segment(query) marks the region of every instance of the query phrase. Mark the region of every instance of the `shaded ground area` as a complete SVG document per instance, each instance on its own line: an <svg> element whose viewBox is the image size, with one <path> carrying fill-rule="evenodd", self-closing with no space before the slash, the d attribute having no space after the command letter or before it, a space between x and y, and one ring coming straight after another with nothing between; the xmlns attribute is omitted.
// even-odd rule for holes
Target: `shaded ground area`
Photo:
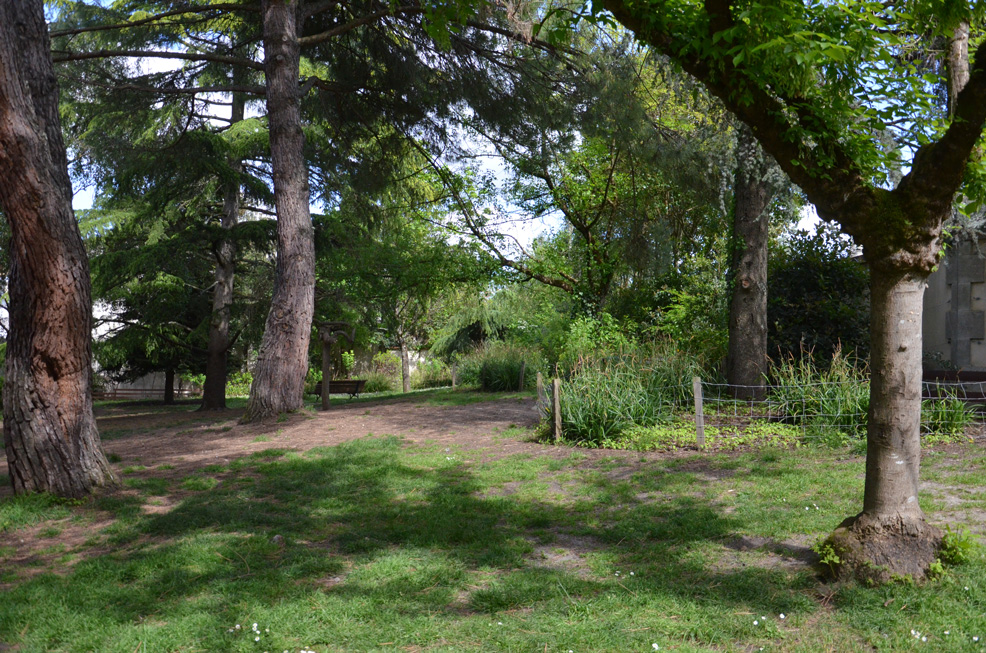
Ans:
<svg viewBox="0 0 986 653"><path fill-rule="evenodd" d="M7 626L0 625L0 651L7 642L63 642L29 650L116 650L251 650L232 626L242 620L274 619L281 609L300 615L289 638L270 643L277 651L323 641L315 650L562 650L647 650L660 640L664 650L759 650L860 650L891 636L892 647L908 648L907 628L962 616L968 644L986 625L986 586L964 577L949 589L956 603L938 610L936 591L903 588L876 595L821 584L815 576L811 545L862 502L862 459L841 450L750 449L727 453L606 451L536 442L533 397L423 393L408 398L342 404L325 413L307 410L264 425L238 425L241 412L197 413L192 405L111 404L97 410L104 445L124 486L79 506L54 506L44 519L4 531L0 518L0 594L8 598ZM980 489L986 463L980 426L967 444L936 447L925 454L922 504L935 523L962 524L986 533L986 495ZM26 597L63 596L47 611L102 622L119 633L79 642L40 623L25 602ZM332 607L350 620L321 615L308 636L306 615ZM842 613L856 602L870 615L857 626ZM169 635L175 624L195 621L191 636ZM89 587L99 588L97 597L78 596ZM414 634L437 628L431 641ZM953 606L970 601L966 617ZM938 630L958 632L950 621Z"/></svg>

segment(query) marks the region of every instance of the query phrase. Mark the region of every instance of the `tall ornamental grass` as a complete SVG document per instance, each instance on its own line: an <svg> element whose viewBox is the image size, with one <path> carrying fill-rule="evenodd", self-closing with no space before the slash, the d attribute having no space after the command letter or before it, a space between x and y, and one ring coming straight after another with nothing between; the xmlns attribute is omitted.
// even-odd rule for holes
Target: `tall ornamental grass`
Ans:
<svg viewBox="0 0 986 653"><path fill-rule="evenodd" d="M835 445L861 444L865 442L869 401L869 373L866 366L844 355L837 348L828 369L819 368L808 355L798 360L791 359L772 368L773 386L769 400L774 404L772 408L787 421L805 427L807 439ZM921 409L921 430L926 442L954 441L960 439L966 428L975 417L975 412L952 392L940 398L922 400Z"/></svg>
<svg viewBox="0 0 986 653"><path fill-rule="evenodd" d="M471 353L462 360L458 367L458 376L461 383L469 385L478 385L480 390L490 392L517 391L519 388L521 368L524 367L524 389L531 389L535 387L537 373L547 374L548 368L547 361L541 351L504 342L490 342Z"/></svg>
<svg viewBox="0 0 986 653"><path fill-rule="evenodd" d="M692 401L691 378L700 371L696 361L669 342L661 341L624 352L602 356L583 356L576 361L561 389L562 430L567 440L595 446L618 437L633 427L652 426L670 420L675 411Z"/></svg>
<svg viewBox="0 0 986 653"><path fill-rule="evenodd" d="M836 349L830 365L826 368L819 367L810 355L798 359L790 358L772 368L772 389L769 400L773 405L773 410L783 415L786 420L805 427L807 438L844 443L854 439L865 438L869 400L869 374L866 366L843 354L840 349Z"/></svg>

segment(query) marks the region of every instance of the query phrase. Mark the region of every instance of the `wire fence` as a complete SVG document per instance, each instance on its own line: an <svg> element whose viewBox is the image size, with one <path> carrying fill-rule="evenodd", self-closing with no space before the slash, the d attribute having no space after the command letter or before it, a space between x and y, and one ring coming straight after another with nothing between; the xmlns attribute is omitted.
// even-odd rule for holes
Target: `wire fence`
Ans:
<svg viewBox="0 0 986 653"><path fill-rule="evenodd" d="M727 444L741 444L740 439L750 442L789 444L800 442L820 442L842 444L865 441L870 384L864 379L756 386L740 386L694 379L690 384L663 384L646 388L632 401L626 401L626 390L618 375L607 375L605 379L597 378L589 385L582 385L578 377L566 381L559 407L545 384L539 378L539 412L549 420L553 414L557 426L552 429L556 436L575 441L604 443L634 424L642 425L636 418L642 416L653 424L674 424L674 441L689 440L700 448L710 445L715 449ZM921 432L930 441L956 440L974 419L981 419L986 405L986 381L927 381L922 384ZM642 401L650 402L648 410L639 409ZM692 435L684 436L679 429L687 429Z"/></svg>
<svg viewBox="0 0 986 653"><path fill-rule="evenodd" d="M865 436L869 401L869 383L856 381L830 382L776 386L743 386L701 381L701 408L706 428L717 429L720 436L738 435L752 424L781 424L800 429L803 439L830 439L837 434L851 439ZM986 401L986 382L923 381L921 394L922 404L921 430L924 435L954 435L974 419L982 417Z"/></svg>

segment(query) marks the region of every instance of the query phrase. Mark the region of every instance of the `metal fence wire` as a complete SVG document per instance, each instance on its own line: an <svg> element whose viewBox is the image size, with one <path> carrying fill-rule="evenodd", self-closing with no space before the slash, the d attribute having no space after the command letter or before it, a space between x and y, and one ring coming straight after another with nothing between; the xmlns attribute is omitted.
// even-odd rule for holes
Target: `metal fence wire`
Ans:
<svg viewBox="0 0 986 653"><path fill-rule="evenodd" d="M696 416L703 414L705 427L721 437L741 434L752 425L783 425L799 429L804 440L829 439L836 433L848 438L861 438L865 436L869 398L868 383L852 382L823 382L799 385L769 386L743 386L701 381L701 408L696 408ZM927 434L962 427L975 417L981 418L986 401L986 382L927 381L922 383L922 432ZM756 397L756 399L740 399L736 397Z"/></svg>

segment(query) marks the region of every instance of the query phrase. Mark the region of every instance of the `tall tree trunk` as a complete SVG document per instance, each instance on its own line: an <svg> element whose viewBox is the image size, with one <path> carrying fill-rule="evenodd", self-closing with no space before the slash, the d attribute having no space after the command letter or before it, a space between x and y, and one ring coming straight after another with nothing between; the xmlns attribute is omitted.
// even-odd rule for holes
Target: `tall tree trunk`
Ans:
<svg viewBox="0 0 986 653"><path fill-rule="evenodd" d="M308 349L314 309L314 252L313 231L309 211L308 175L303 153L304 137L301 127L299 84L300 49L298 41L297 0L266 0L262 3L268 116L277 220L277 259L272 304L267 319L244 420L248 421L273 417L282 412L298 410L303 406L304 382L308 364Z"/></svg>
<svg viewBox="0 0 986 653"><path fill-rule="evenodd" d="M71 204L72 192L58 116L58 92L50 58L50 45L41 1L0 2L0 205L11 227L10 324L3 398L3 434L9 470L15 492L44 491L77 498L116 480L100 446L92 406L91 383L91 306L88 262Z"/></svg>
<svg viewBox="0 0 986 653"><path fill-rule="evenodd" d="M328 410L330 407L330 382L332 375L331 349L336 340L331 332L325 330L320 334L320 338L322 346L322 365L321 363L322 377L321 410Z"/></svg>
<svg viewBox="0 0 986 653"><path fill-rule="evenodd" d="M770 188L765 178L769 163L754 138L749 128L744 125L739 130L737 149L737 165L734 190L735 196L732 257L733 283L728 329L727 381L733 388L734 396L739 399L761 399L764 395L764 377L767 361L767 288L768 214L766 210L771 196Z"/></svg>
<svg viewBox="0 0 986 653"><path fill-rule="evenodd" d="M165 372L164 403L170 405L175 403L175 370L172 368L167 368Z"/></svg>
<svg viewBox="0 0 986 653"><path fill-rule="evenodd" d="M410 374L409 353L406 341L402 336L399 340L401 363L402 387L402 391L405 393L409 393L411 389L410 384Z"/></svg>
<svg viewBox="0 0 986 653"><path fill-rule="evenodd" d="M224 234L217 246L215 254L216 258L215 283L212 300L212 313L209 332L205 378L201 410L225 410L226 404L227 365L231 306L233 299L236 248L230 233L238 221L240 198L240 184L238 179L227 183L224 195L224 203L221 224ZM244 120L245 95L241 93L232 93L231 125ZM238 176L242 168L242 161L231 161L230 166Z"/></svg>
<svg viewBox="0 0 986 653"><path fill-rule="evenodd" d="M873 266L871 270L871 384L867 431L867 449L863 513L844 521L831 537L840 557L854 573L882 581L888 580L894 575L923 576L938 554L942 533L926 522L918 501L921 444L920 439L922 321L923 297L927 274L887 270Z"/></svg>

